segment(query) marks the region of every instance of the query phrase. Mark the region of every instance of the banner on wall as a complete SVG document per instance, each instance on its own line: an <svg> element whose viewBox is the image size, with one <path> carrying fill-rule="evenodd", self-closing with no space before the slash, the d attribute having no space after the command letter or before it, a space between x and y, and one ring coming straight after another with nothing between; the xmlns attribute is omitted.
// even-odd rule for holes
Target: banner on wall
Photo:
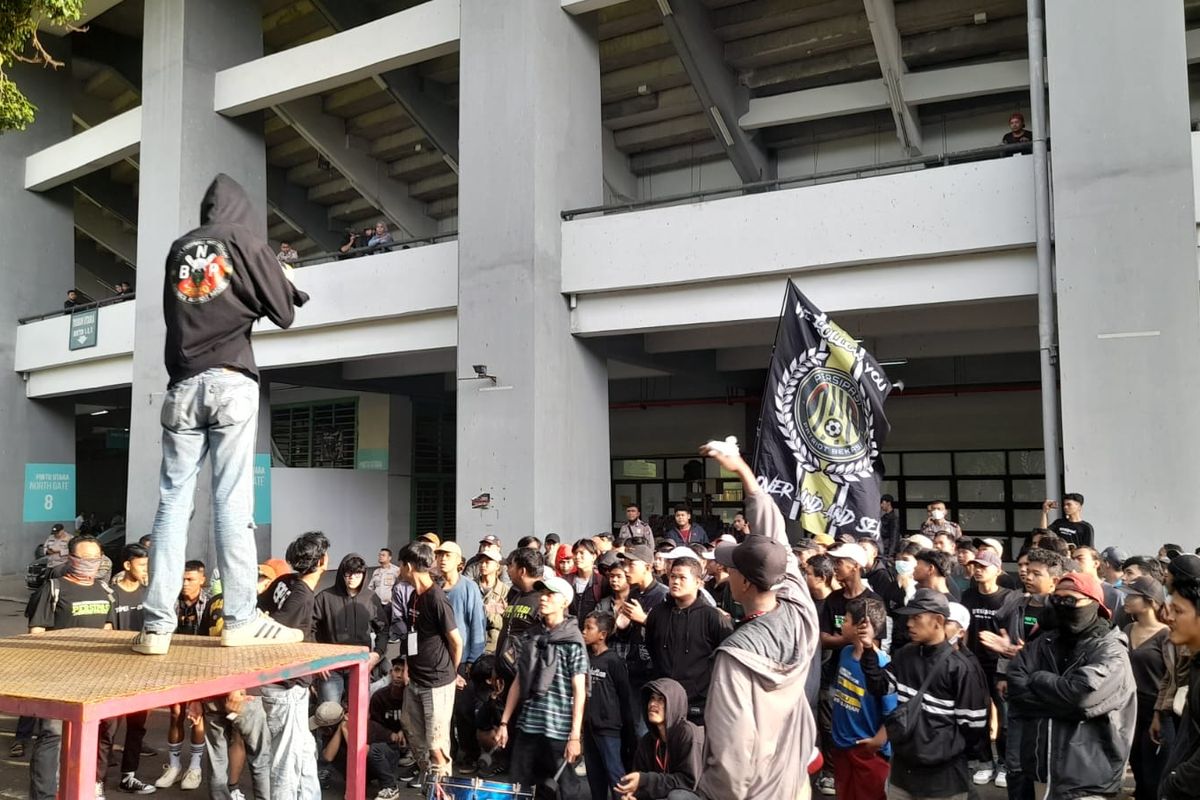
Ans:
<svg viewBox="0 0 1200 800"><path fill-rule="evenodd" d="M271 454L261 454L255 454L254 461L254 509L253 520L256 525L266 525L271 523Z"/></svg>
<svg viewBox="0 0 1200 800"><path fill-rule="evenodd" d="M798 521L810 533L879 535L881 462L879 455L890 428L882 406L893 386L872 355L811 302L789 280L763 397L753 468L761 486L770 494L786 517Z"/></svg>
<svg viewBox="0 0 1200 800"><path fill-rule="evenodd" d="M25 467L23 509L23 522L59 522L73 529L72 523L76 515L76 464L27 463Z"/></svg>

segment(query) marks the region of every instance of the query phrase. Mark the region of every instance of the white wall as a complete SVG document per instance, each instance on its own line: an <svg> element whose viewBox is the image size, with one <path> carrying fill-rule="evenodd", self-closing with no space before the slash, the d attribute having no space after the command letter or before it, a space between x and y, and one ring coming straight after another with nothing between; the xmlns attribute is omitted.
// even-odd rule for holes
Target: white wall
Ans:
<svg viewBox="0 0 1200 800"><path fill-rule="evenodd" d="M282 557L289 543L305 531L322 530L330 540L330 568L335 569L342 557L351 552L357 552L371 564L379 548L386 545L388 538L388 497L386 473L360 470L272 468L271 473L272 518L270 557Z"/></svg>

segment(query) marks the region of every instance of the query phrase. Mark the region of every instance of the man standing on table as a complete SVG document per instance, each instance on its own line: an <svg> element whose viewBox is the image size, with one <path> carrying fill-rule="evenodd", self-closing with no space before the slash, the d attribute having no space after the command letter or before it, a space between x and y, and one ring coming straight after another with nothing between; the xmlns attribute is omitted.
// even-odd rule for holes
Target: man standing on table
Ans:
<svg viewBox="0 0 1200 800"><path fill-rule="evenodd" d="M161 413L163 455L160 476L160 499L152 530L151 581L146 598L144 630L134 639L133 651L153 655L167 654L177 620L172 606L179 593L197 474L208 454L212 462L212 501L215 547L225 593L223 647L301 642L305 634L268 619L256 619L256 554L253 517L253 469L259 398L258 374L250 339L252 325L264 316L283 329L291 326L296 305L303 305L309 297L291 284L291 268L280 264L262 234L262 215L254 209L243 188L227 175L219 174L208 188L200 207L200 226L173 242L166 260L163 305L166 328L165 361L169 382Z"/></svg>

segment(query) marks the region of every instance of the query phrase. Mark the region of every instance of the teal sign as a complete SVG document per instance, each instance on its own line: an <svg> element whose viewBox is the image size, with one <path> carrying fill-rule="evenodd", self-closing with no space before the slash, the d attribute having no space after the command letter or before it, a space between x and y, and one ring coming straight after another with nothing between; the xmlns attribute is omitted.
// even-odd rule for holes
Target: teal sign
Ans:
<svg viewBox="0 0 1200 800"><path fill-rule="evenodd" d="M267 454L255 454L254 461L254 513L253 518L256 525L271 524L271 456Z"/></svg>
<svg viewBox="0 0 1200 800"><path fill-rule="evenodd" d="M70 523L75 518L76 464L28 463L25 467L23 513L23 522L53 522Z"/></svg>
<svg viewBox="0 0 1200 800"><path fill-rule="evenodd" d="M98 319L98 308L93 308L72 313L70 317L69 336L69 350L76 350L95 347L97 343Z"/></svg>
<svg viewBox="0 0 1200 800"><path fill-rule="evenodd" d="M129 450L130 435L128 430L110 430L106 432L106 449L112 449Z"/></svg>
<svg viewBox="0 0 1200 800"><path fill-rule="evenodd" d="M356 462L356 469L360 470L379 471L388 471L388 459L389 453L387 449L383 448L364 448L357 451Z"/></svg>

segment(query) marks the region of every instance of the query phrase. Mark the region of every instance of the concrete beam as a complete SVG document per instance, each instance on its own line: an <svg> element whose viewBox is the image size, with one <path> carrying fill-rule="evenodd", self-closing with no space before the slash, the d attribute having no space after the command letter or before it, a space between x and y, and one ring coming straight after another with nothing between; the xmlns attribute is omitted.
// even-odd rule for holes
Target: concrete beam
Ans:
<svg viewBox="0 0 1200 800"><path fill-rule="evenodd" d="M750 130L886 109L890 106L888 89L882 80L868 80L751 99L748 112L739 120L741 127ZM907 105L913 106L1009 92L1027 88L1029 83L1028 60L1020 59L906 73L901 80L901 93Z"/></svg>
<svg viewBox="0 0 1200 800"><path fill-rule="evenodd" d="M270 206L282 219L316 243L322 250L333 251L340 246L341 238L329 228L326 208L307 199L305 188L291 183L287 180L285 168L267 165L267 194Z"/></svg>
<svg viewBox="0 0 1200 800"><path fill-rule="evenodd" d="M214 111L234 116L299 99L366 78L455 52L458 48L459 26L459 0L428 0L421 4L343 32L223 70L216 74L214 88Z"/></svg>
<svg viewBox="0 0 1200 800"><path fill-rule="evenodd" d="M138 216L137 199L131 187L113 181L106 175L99 171L76 179L73 183L75 190L132 228L136 228Z"/></svg>
<svg viewBox="0 0 1200 800"><path fill-rule="evenodd" d="M140 107L126 112L27 157L25 163L25 189L42 191L67 183L76 178L117 162L139 151L141 135L142 114Z"/></svg>
<svg viewBox="0 0 1200 800"><path fill-rule="evenodd" d="M899 140L910 155L919 154L922 144L920 122L915 108L907 103L904 96L902 80L907 69L901 54L901 41L896 22L893 0L863 0L868 22L880 66Z"/></svg>
<svg viewBox="0 0 1200 800"><path fill-rule="evenodd" d="M424 204L411 198L404 185L388 177L387 164L351 147L346 135L344 120L323 113L320 97L311 97L274 107L275 113L289 122L300 135L326 158L344 176L365 199L377 208L410 238L434 234L436 225L426 214Z"/></svg>
<svg viewBox="0 0 1200 800"><path fill-rule="evenodd" d="M737 125L737 120L748 109L749 95L747 89L740 84L735 73L724 60L724 46L715 33L706 9L700 0L658 0L665 26L680 59L700 99L712 134L725 150L743 183L769 179L775 172L766 150L752 135Z"/></svg>
<svg viewBox="0 0 1200 800"><path fill-rule="evenodd" d="M375 82L392 96L405 112L445 157L448 165L457 173L458 151L458 111L424 89L419 69L413 66L403 69L390 71L374 77ZM329 0L314 0L314 5L335 29L342 31L369 23L375 24L369 17L369 9L362 3L342 3Z"/></svg>
<svg viewBox="0 0 1200 800"><path fill-rule="evenodd" d="M566 12L575 15L583 14L617 5L627 0L561 0L562 9Z"/></svg>
<svg viewBox="0 0 1200 800"><path fill-rule="evenodd" d="M137 253L137 239L136 232L131 232L115 218L106 214L96 204L77 196L74 209L74 226L101 246L131 266L136 267Z"/></svg>

